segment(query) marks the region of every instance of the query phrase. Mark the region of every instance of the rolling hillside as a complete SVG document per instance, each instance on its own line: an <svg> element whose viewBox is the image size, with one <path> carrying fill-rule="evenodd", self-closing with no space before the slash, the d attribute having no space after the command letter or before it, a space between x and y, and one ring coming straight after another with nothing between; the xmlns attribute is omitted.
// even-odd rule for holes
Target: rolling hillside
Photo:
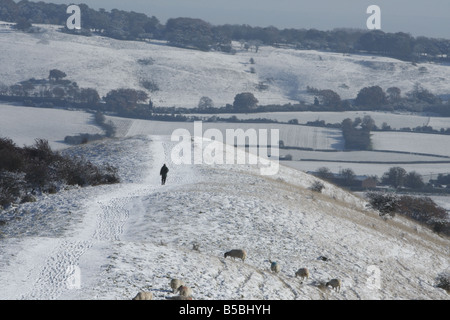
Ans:
<svg viewBox="0 0 450 320"><path fill-rule="evenodd" d="M166 300L174 296L169 286L170 278L181 278L192 288L194 300L406 300L448 300L449 294L436 286L437 276L450 271L450 241L400 216L385 220L368 208L365 199L325 182L322 194L310 189L316 178L304 172L311 165L324 166L319 162L288 162L297 169L282 166L274 176L261 176L260 165L178 165L171 159L175 143L170 136L175 128L192 128L192 123L174 123L107 117L117 126L117 137L73 147L61 144L66 135L102 132L93 124L91 114L64 110L28 108L2 104L0 108L0 136L10 137L19 145L32 143L35 138L48 139L52 147L67 155L80 155L95 164L108 163L118 168L120 184L84 188L68 187L55 194L36 195L36 202L13 205L0 212L0 299L53 300L70 299L93 300L131 300L140 290L151 291L155 300ZM50 69L59 68L81 87L94 87L103 95L112 89L123 87L140 88L141 80L154 81L160 89L150 95L156 106L195 107L202 96L209 96L218 105L232 103L235 95L245 91L253 91L261 104L294 102L311 97L305 95L306 86L335 89L343 98L352 97L365 85L399 86L406 93L417 81L436 94L447 94L450 66L426 65L426 74L411 64L387 58L261 47L258 53L243 50L236 44L236 55L194 51L170 47L160 42L127 42L98 37L81 37L58 33L55 26L41 26L43 31L35 34L13 32L8 25L0 24L0 82L8 85L31 78L46 78ZM251 126L258 129L280 128L280 138L288 145L314 149L343 150L343 142L340 130L299 126L258 124ZM415 147L408 135L391 136L375 135L376 147L408 151ZM426 138L433 135L420 135L421 150L449 156L446 137L432 145ZM344 161L371 157L366 153L340 154L328 152L320 156ZM245 261L224 258L224 252L236 248L246 249L248 256ZM204 123L204 128L230 129L243 128L242 124ZM164 162L170 169L167 185L161 187L159 171ZM337 292L323 285L333 277L342 280L341 291ZM295 277L295 271L306 266L312 275L303 281ZM269 261L277 261L281 266L280 274L271 273ZM255 88L261 81L269 85L267 90L259 91ZM414 159L428 160L434 156L415 155ZM352 164L356 172L369 166ZM436 163L437 169L448 172L448 168ZM449 199L440 199L447 208ZM255 59L256 65L249 64L250 57ZM295 153L296 157L304 157L306 153ZM394 155L403 162L406 156Z"/></svg>
<svg viewBox="0 0 450 320"><path fill-rule="evenodd" d="M160 90L149 94L156 106L196 107L202 95L210 97L218 107L232 102L237 93L253 92L261 105L272 104L294 103L301 100L312 102L312 97L306 94L306 86L335 90L343 99L354 98L360 89L366 86L379 85L385 89L392 86L398 86L404 95L418 83L435 94L448 94L448 82L450 78L450 66L431 64L417 65L389 58L355 55L345 55L329 52L307 51L268 47L261 47L258 53L241 49L238 43L233 44L236 51L234 55L215 52L204 52L170 47L161 42L151 41L147 42L122 41L96 36L88 37L74 36L57 32L58 26L40 25L42 33L29 34L12 31L8 24L0 23L0 44L2 48L0 78L4 84L9 85L32 78L47 78L50 69L59 69L67 73L67 78L78 83L80 87L96 88L102 96L112 89L127 87L143 89L140 83L144 80L154 82ZM268 86L266 90L258 91L260 82ZM252 57L256 64L249 63Z"/></svg>
<svg viewBox="0 0 450 320"><path fill-rule="evenodd" d="M174 165L169 158L173 143L165 136L136 136L94 143L66 150L70 153L83 154L94 162L107 161L118 167L123 180L119 185L71 189L55 195L49 195L6 212L7 220L1 228L0 299L109 299L130 300L141 290L151 291L156 300L165 300L173 296L169 284L171 278L182 278L192 287L194 300L215 300L268 299L272 300L369 299L448 299L448 294L435 286L437 276L449 267L449 241L434 234L400 217L385 222L376 213L366 209L364 200L328 184L322 194L308 190L315 178L301 172L284 167L274 176L260 176L257 166L241 165ZM223 258L224 252L234 248L243 248L249 253L245 262ZM162 163L167 163L170 169L167 186L160 186L158 173ZM332 278L341 278L342 286L339 293L320 285ZM310 268L311 277L302 281L294 275L299 267ZM281 263L281 273L271 273L269 260Z"/></svg>

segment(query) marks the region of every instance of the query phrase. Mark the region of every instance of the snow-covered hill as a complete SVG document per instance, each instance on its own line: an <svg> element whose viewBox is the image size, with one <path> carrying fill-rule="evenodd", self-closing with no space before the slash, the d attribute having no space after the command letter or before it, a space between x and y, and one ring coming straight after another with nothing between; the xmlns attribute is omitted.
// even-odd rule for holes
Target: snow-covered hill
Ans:
<svg viewBox="0 0 450 320"><path fill-rule="evenodd" d="M101 128L95 124L94 115L81 111L72 111L47 108L36 108L0 103L0 138L6 137L11 139L19 146L30 145L34 144L36 138L44 139L48 140L51 147L55 150L67 148L68 145L64 143L65 136L74 136L81 133L98 134L104 133Z"/></svg>
<svg viewBox="0 0 450 320"><path fill-rule="evenodd" d="M141 81L152 81L160 90L149 94L156 106L171 106L196 107L202 95L210 97L217 107L232 104L236 93L253 92L261 105L272 104L294 103L300 100L311 101L312 97L306 94L306 86L336 90L343 99L355 98L360 89L367 86L380 85L384 90L394 85L400 88L404 94L412 90L417 82L435 94L448 94L448 84L450 77L450 65L422 64L417 65L389 58L358 55L345 55L336 53L267 47L261 47L258 52L243 50L237 42L234 46L237 52L233 55L216 52L202 52L171 47L156 41L144 42L122 41L96 36L88 37L76 36L60 33L57 26L39 25L43 33L29 34L12 31L8 25L0 22L0 38L1 56L0 82L9 85L32 78L47 78L50 70L55 68L66 72L68 79L77 82L79 86L96 88L102 97L110 90L125 87L142 89ZM261 84L268 85L267 89L261 91L256 88ZM256 64L249 63L252 57Z"/></svg>
<svg viewBox="0 0 450 320"><path fill-rule="evenodd" d="M109 163L118 167L122 182L116 185L66 189L57 194L40 196L36 202L18 205L3 211L0 217L0 299L131 299L140 290L151 291L158 301L173 296L168 283L172 277L182 278L192 288L194 299L448 299L448 294L435 286L436 276L450 268L450 242L402 217L386 221L366 208L362 199L327 183L322 194L309 190L315 178L302 172L282 166L276 176L261 176L258 166L242 165L175 165L171 159L172 143L169 137L174 128L165 123L115 118L119 138L65 149L60 142L66 135L100 131L91 123L88 114L58 110L23 108L1 105L0 135L13 138L19 145L32 143L34 138L46 138L56 148L85 157L94 163ZM157 106L196 106L201 96L209 96L218 105L232 103L235 95L245 91L253 91L261 104L291 102L310 98L304 95L306 86L334 89L344 98L353 97L362 86L379 84L384 88L395 85L407 92L418 82L435 94L446 93L450 66L426 65L426 70L394 59L261 47L258 53L240 50L234 55L186 50L167 46L163 43L125 42L96 36L80 37L59 33L54 26L41 26L45 32L36 34L14 32L0 23L0 82L9 85L26 79L47 77L50 69L61 69L81 87L94 87L103 95L112 89L123 87L140 88L140 80L153 80L161 90L150 95ZM302 139L307 146L325 148L340 146L340 136L323 134L323 130L281 131L286 142ZM224 252L235 248L247 249L248 257L245 262L224 258ZM342 279L342 287L340 293L321 287L332 278ZM166 162L170 169L167 186L160 186L159 168ZM308 267L312 276L303 282L294 276L299 267ZM280 274L271 274L269 260L280 262ZM262 82L268 85L268 90L258 91L255 87ZM254 58L256 65L249 65L250 58Z"/></svg>
<svg viewBox="0 0 450 320"><path fill-rule="evenodd" d="M446 299L448 294L435 286L435 278L449 267L449 240L440 237L400 217L385 222L376 213L366 209L363 199L328 184L322 194L308 190L315 178L299 171L282 167L276 176L260 176L258 167L247 165L174 165L171 160L171 151L174 144L168 136L133 136L114 140L107 140L69 149L64 152L82 154L95 163L106 161L118 167L123 182L118 185L70 189L9 210L2 218L7 221L1 226L0 259L0 299L132 299L139 290L151 291L157 300L173 296L169 284L170 278L183 278L193 290L194 299ZM248 257L245 261L224 259L224 252L235 248L247 249ZM333 278L342 279L341 292L322 288L320 284ZM160 186L159 169L166 162L170 169L167 186ZM310 278L302 282L294 273L301 267L310 268ZM281 273L271 273L269 260L281 263Z"/></svg>

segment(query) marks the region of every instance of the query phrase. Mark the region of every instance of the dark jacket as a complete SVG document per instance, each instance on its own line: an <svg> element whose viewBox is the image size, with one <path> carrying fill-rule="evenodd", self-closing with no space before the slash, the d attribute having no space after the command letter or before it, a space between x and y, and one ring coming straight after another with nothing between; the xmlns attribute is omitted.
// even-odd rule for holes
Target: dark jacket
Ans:
<svg viewBox="0 0 450 320"><path fill-rule="evenodd" d="M160 173L160 175L165 176L166 176L169 171L168 167L165 165L161 168Z"/></svg>

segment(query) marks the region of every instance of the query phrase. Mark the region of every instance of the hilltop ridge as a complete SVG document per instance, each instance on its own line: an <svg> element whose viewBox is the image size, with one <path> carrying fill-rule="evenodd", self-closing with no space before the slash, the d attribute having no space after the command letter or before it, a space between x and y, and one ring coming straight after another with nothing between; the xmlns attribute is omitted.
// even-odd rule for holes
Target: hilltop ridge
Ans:
<svg viewBox="0 0 450 320"><path fill-rule="evenodd" d="M112 140L107 140L69 149L67 152L82 152L94 163L106 160L118 167L123 182L118 185L73 189L26 204L8 214L22 219L3 227L2 264L0 268L1 299L131 299L140 290L152 291L156 300L172 296L169 284L170 278L182 278L192 287L195 299L217 300L230 299L448 299L448 294L435 286L436 277L448 268L449 246L448 239L442 238L401 217L386 221L365 207L364 200L327 183L322 194L309 189L315 177L282 166L276 176L262 177L256 165L173 165L170 156L173 145L168 136L134 136ZM224 259L223 253L234 248L244 248L249 254L245 261ZM79 288L67 286L69 267L81 273L81 284ZM332 278L340 278L343 284L340 293L320 286ZM167 185L161 186L159 180L159 166L166 162L170 169ZM299 267L308 267L312 276L303 282L294 276ZM271 273L269 260L280 262L281 273Z"/></svg>
<svg viewBox="0 0 450 320"><path fill-rule="evenodd" d="M332 90L338 93L342 99L353 99L363 87L379 85L385 90L394 86L399 88L403 94L410 92L418 84L438 96L447 94L450 66L430 63L417 64L379 56L347 54L309 50L300 50L262 46L257 51L245 49L239 42L232 42L237 53L205 52L168 46L167 42L158 40L140 41L122 41L100 36L82 37L58 32L59 26L39 25L41 32L32 34L14 31L7 24L0 24L4 66L0 72L0 77L6 86L33 78L38 79L48 77L49 70L58 69L66 73L69 78L83 88L95 88L102 97L111 90L127 87L147 91L156 107L196 107L203 96L209 97L217 107L232 104L235 96L243 92L253 92L261 105L297 103L301 100L311 104L315 97L307 92L307 87ZM144 88L152 83L150 91Z"/></svg>

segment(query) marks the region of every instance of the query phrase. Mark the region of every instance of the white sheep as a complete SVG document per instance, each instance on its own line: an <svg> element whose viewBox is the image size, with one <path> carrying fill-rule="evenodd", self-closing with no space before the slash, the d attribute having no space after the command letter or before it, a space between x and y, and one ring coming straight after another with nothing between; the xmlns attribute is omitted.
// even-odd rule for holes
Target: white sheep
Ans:
<svg viewBox="0 0 450 320"><path fill-rule="evenodd" d="M306 278L308 279L310 275L309 270L306 268L301 268L295 273L295 277L299 276L300 277L301 277L303 281L305 277Z"/></svg>
<svg viewBox="0 0 450 320"><path fill-rule="evenodd" d="M190 288L186 286L181 286L176 290L179 291L180 295L180 296L185 297L190 297L192 296L192 292L191 288Z"/></svg>
<svg viewBox="0 0 450 320"><path fill-rule="evenodd" d="M243 260L241 261L245 261L247 254L245 250L239 249L233 249L233 250L226 252L225 251L224 258L227 258L228 256L234 258L232 259L238 258Z"/></svg>
<svg viewBox="0 0 450 320"><path fill-rule="evenodd" d="M330 281L326 283L327 288L329 286L331 286L334 290L335 288L335 291L339 292L341 287L341 281L338 279L331 279Z"/></svg>
<svg viewBox="0 0 450 320"><path fill-rule="evenodd" d="M140 292L131 300L151 300L153 299L153 295L152 292L142 292L144 291Z"/></svg>
<svg viewBox="0 0 450 320"><path fill-rule="evenodd" d="M271 263L271 271L275 273L279 273L281 269L281 267L277 262L273 262L269 260Z"/></svg>
<svg viewBox="0 0 450 320"><path fill-rule="evenodd" d="M185 285L185 282L179 279L172 279L170 283L170 287L171 287L174 293L180 288L180 287Z"/></svg>

